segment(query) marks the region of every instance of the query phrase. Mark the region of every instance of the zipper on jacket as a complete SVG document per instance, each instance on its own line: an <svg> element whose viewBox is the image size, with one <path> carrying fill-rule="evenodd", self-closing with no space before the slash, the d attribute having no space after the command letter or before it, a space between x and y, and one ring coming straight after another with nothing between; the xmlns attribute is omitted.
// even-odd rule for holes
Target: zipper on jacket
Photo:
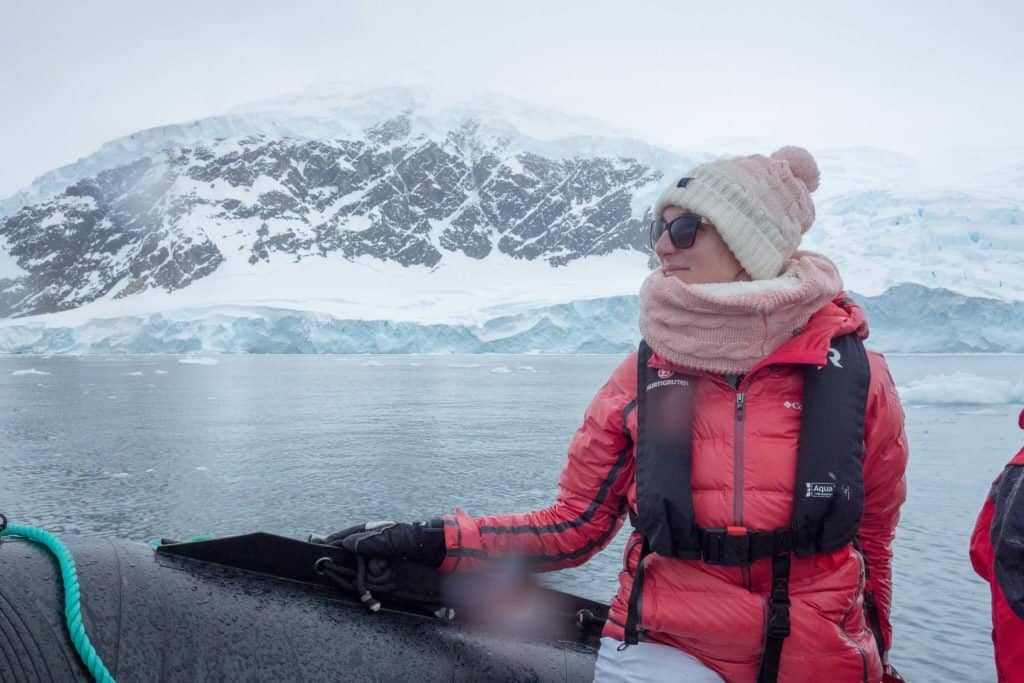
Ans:
<svg viewBox="0 0 1024 683"><path fill-rule="evenodd" d="M745 391L736 392L735 406L734 439L734 523L737 526L744 526L743 518L744 470L744 433ZM747 590L751 590L750 566L741 566L743 585Z"/></svg>
<svg viewBox="0 0 1024 683"><path fill-rule="evenodd" d="M734 517L733 524L739 526L743 526L743 494L744 472L744 430L745 392L737 392L735 399L734 444L734 502L733 509Z"/></svg>

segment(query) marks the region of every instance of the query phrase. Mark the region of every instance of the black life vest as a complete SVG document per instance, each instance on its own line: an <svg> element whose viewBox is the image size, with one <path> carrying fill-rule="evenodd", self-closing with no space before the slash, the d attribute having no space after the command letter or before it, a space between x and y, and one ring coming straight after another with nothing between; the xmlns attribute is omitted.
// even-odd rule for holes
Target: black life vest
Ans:
<svg viewBox="0 0 1024 683"><path fill-rule="evenodd" d="M856 540L864 504L863 466L864 426L871 371L863 344L855 333L833 338L827 362L822 367L808 366L805 371L796 476L791 524L780 529L756 530L739 527L704 529L696 525L691 485L692 451L691 428L693 419L696 378L667 373L647 366L652 352L645 342L641 342L638 358L636 473L637 509L629 518L644 539L642 554L632 590L626 627L626 643L638 642L638 601L643 571L643 556L649 553L728 566L748 566L759 559L772 558L773 576L767 631L758 682L776 681L783 639L789 634L789 575L791 554L803 557L835 551ZM742 421L743 394L737 394L737 419Z"/></svg>

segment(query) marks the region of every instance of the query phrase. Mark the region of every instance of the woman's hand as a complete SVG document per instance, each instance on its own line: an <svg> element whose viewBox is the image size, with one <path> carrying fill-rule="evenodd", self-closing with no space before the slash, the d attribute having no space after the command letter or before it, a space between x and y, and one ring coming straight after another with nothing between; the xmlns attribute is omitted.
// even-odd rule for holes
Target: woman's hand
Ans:
<svg viewBox="0 0 1024 683"><path fill-rule="evenodd" d="M446 553L443 522L440 518L426 522L400 523L389 521L370 522L350 527L330 535L325 538L310 537L311 542L336 546L363 556L399 558L432 566L438 566L443 562Z"/></svg>

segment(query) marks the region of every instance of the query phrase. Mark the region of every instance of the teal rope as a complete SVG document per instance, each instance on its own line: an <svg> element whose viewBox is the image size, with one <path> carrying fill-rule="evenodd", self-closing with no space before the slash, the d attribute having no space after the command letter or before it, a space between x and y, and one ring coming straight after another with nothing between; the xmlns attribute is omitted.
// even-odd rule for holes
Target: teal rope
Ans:
<svg viewBox="0 0 1024 683"><path fill-rule="evenodd" d="M97 683L116 683L87 637L81 617L80 590L74 560L71 553L61 541L51 534L39 528L10 524L0 531L0 536L19 536L44 546L55 556L58 561L64 587L66 624L73 644L84 664Z"/></svg>

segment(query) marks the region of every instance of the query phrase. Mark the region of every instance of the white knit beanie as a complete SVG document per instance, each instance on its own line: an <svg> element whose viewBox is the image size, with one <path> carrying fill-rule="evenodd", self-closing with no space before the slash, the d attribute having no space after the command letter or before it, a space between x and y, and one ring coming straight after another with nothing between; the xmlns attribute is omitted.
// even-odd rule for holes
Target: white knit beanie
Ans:
<svg viewBox="0 0 1024 683"><path fill-rule="evenodd" d="M686 177L673 183L662 192L654 206L654 218L659 220L665 207L674 205L706 217L712 222L740 264L753 279L769 279L778 276L799 245L803 234L815 221L815 209L810 194L819 187L820 172L814 159L808 151L800 147L786 146L767 157L759 155L721 159L697 167Z"/></svg>

